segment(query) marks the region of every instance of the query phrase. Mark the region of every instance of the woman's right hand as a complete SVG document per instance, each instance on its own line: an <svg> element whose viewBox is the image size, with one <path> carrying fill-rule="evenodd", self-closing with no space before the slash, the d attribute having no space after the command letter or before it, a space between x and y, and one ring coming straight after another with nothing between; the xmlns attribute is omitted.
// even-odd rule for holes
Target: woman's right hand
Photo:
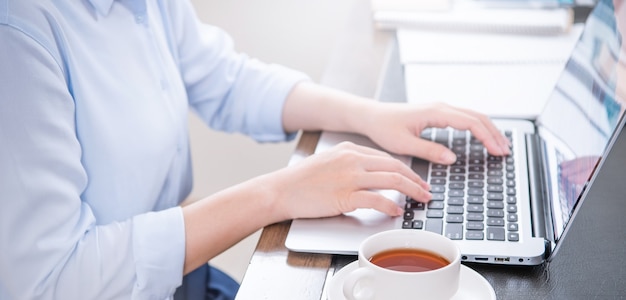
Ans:
<svg viewBox="0 0 626 300"><path fill-rule="evenodd" d="M428 202L431 198L429 185L412 170L409 166L385 152L348 142L344 142L326 151L315 154L294 165L267 175L266 179L270 180L269 184L274 187L279 207L284 219L324 217L337 215L353 211L358 208L372 208L392 216L402 215L403 211L395 202L385 197L376 190L396 190L419 201Z"/></svg>

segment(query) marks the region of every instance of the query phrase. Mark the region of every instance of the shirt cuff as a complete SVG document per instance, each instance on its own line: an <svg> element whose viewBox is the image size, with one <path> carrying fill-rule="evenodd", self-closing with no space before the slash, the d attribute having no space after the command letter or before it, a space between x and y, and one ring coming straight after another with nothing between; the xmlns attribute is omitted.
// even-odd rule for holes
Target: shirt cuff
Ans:
<svg viewBox="0 0 626 300"><path fill-rule="evenodd" d="M133 299L165 299L172 296L176 290L182 283L185 249L185 237L184 222L181 208L179 206L157 212L152 212L139 215L133 218L133 248L137 278L133 290Z"/></svg>

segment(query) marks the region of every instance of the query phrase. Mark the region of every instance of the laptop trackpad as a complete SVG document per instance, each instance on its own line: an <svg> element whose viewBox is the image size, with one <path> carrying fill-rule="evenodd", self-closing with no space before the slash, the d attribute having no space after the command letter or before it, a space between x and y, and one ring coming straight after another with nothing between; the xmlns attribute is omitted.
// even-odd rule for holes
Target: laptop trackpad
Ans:
<svg viewBox="0 0 626 300"><path fill-rule="evenodd" d="M402 220L400 217L392 217L372 209L358 209L352 212L333 217L318 219L297 219L292 222L290 230L286 240L285 245L288 249L298 252L308 252L342 254L356 254L361 241L373 234L387 230L400 228ZM388 198L397 202L404 201L404 195L396 191L385 190L380 192Z"/></svg>

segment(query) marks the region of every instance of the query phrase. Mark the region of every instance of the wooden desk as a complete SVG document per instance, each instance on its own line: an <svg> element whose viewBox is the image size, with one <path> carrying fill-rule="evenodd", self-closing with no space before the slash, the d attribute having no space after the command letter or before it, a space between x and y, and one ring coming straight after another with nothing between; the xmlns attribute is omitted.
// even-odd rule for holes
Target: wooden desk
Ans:
<svg viewBox="0 0 626 300"><path fill-rule="evenodd" d="M551 262L535 267L513 267L469 264L469 266L483 275L493 286L499 299L626 299L626 217L626 185L622 183L626 173L626 134L623 133L612 156L622 157L622 161L607 169L598 178L599 183L592 188L566 239L562 241L563 246ZM241 300L256 299L326 299L325 282L339 269L357 258L350 256L299 253L288 251L283 244L291 222L285 222L265 227L244 278L237 299ZM345 31L345 39L341 40L323 79L324 84L369 97L377 97L383 101L404 101L404 90L401 67L394 51L395 38L392 32L383 32L373 29L367 1L357 1ZM302 134L292 159L298 160L311 154L319 138L319 133L307 132Z"/></svg>

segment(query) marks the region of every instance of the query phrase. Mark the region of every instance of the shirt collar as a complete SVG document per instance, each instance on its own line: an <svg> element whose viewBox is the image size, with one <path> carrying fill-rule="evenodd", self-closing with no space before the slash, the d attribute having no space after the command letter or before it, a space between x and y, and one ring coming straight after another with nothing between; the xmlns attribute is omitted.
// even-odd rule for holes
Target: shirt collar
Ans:
<svg viewBox="0 0 626 300"><path fill-rule="evenodd" d="M108 15L113 3L116 0L89 0L89 1L95 8L99 13L105 16Z"/></svg>

